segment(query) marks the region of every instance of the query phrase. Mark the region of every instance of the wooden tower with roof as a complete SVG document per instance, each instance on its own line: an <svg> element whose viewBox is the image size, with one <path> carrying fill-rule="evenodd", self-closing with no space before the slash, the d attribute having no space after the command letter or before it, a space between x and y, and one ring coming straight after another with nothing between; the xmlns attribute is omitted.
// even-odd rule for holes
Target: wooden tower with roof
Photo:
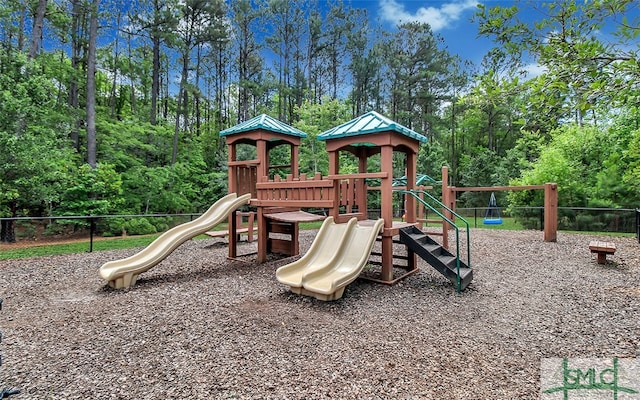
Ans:
<svg viewBox="0 0 640 400"><path fill-rule="evenodd" d="M403 278L393 278L393 237L399 234L399 228L416 222L416 206L414 197L407 197L405 223L393 222L393 153L397 151L406 154L406 190L413 190L416 185L416 168L419 145L426 142L426 137L387 118L374 111L371 111L346 123L322 133L317 138L325 141L329 157L329 179L344 177L376 177L380 179L381 201L381 216L384 220L384 230L382 234L382 261L380 282L391 283ZM341 151L349 152L358 158L358 175L339 175L340 167L339 163ZM356 199L360 210L366 210L366 184L364 179L359 179L360 187L355 189L359 194ZM378 174L367 173L367 160L375 154L380 154L380 170ZM409 274L415 271L415 254L409 256ZM334 208L331 213L337 218L339 210Z"/></svg>
<svg viewBox="0 0 640 400"><path fill-rule="evenodd" d="M250 192L252 199L257 199L257 185L260 180L268 179L271 169L289 169L289 176L293 179L297 179L299 174L299 148L301 139L306 137L305 133L265 114L263 114L220 132L220 137L225 137L228 148L228 187L229 193L236 192L239 196ZM264 237L268 229L264 222L263 209L259 207L258 212L259 255L259 262L266 261L267 241L260 236L260 231ZM278 146L289 146L290 165L283 165L271 166L270 161L270 152ZM238 146L244 144L255 146L256 150L256 158L249 160L238 160ZM229 257L234 258L237 254L237 235L229 233ZM236 218L233 214L229 219L230 232L236 232ZM292 253L297 254L296 249L291 249L285 253ZM283 233L289 233L285 226ZM255 200L251 204L257 204Z"/></svg>

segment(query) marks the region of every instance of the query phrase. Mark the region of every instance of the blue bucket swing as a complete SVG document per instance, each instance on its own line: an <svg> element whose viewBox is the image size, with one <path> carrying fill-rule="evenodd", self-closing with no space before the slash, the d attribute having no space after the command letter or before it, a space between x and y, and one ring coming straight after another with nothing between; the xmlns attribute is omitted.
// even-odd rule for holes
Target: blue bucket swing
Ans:
<svg viewBox="0 0 640 400"><path fill-rule="evenodd" d="M490 198L483 222L486 225L498 225L502 224L502 220L500 214L500 209L497 205L496 199L494 194L492 191Z"/></svg>

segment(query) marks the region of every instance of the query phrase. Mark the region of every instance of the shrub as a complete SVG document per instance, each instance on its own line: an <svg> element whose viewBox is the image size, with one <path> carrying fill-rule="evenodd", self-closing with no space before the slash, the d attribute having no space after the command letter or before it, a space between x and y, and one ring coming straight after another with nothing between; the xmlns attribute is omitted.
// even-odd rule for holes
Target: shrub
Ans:
<svg viewBox="0 0 640 400"><path fill-rule="evenodd" d="M123 234L125 227L127 222L125 218L107 218L100 221L99 224L99 228L102 232L102 236L107 237L119 236Z"/></svg>
<svg viewBox="0 0 640 400"><path fill-rule="evenodd" d="M172 219L169 217L155 217L157 218L152 218L150 222L155 228L157 233L158 232L163 232L169 229L169 223Z"/></svg>
<svg viewBox="0 0 640 400"><path fill-rule="evenodd" d="M148 234L157 233L157 230L155 226L151 224L147 218L135 218L130 220L126 223L124 227L127 233L131 235L141 235Z"/></svg>

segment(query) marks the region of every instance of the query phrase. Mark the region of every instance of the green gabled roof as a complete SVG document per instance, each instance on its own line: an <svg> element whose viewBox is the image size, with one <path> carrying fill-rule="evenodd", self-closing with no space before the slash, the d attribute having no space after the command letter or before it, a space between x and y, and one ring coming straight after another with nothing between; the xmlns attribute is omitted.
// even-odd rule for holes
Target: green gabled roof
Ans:
<svg viewBox="0 0 640 400"><path fill-rule="evenodd" d="M363 115L332 129L326 131L317 136L319 140L325 140L369 134L387 131L394 131L414 139L423 143L427 141L426 137L389 119L373 110Z"/></svg>
<svg viewBox="0 0 640 400"><path fill-rule="evenodd" d="M257 116L232 127L226 129L220 132L219 136L227 136L244 132L261 129L269 131L297 137L306 138L307 134L272 117L265 114L262 114Z"/></svg>

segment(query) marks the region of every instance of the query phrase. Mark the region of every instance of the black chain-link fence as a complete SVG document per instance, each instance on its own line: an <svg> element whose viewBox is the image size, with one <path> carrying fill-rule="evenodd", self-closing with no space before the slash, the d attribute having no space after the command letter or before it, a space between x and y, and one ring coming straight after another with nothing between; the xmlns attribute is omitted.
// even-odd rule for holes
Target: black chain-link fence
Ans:
<svg viewBox="0 0 640 400"><path fill-rule="evenodd" d="M640 234L640 211L631 209L583 208L579 207L558 207L558 229L565 231L599 232L618 233L633 233ZM544 207L513 207L509 209L500 210L502 219L510 222L507 226L511 228L518 228L544 230ZM469 220L473 227L483 227L487 208L458 208L456 211Z"/></svg>
<svg viewBox="0 0 640 400"><path fill-rule="evenodd" d="M29 217L0 218L1 223L12 226L11 234L2 237L2 242L39 241L49 241L65 239L90 239L90 251L92 250L93 238L97 236L104 237L130 236L161 233L173 227L192 220L201 214L145 214L143 215L118 215L82 216Z"/></svg>
<svg viewBox="0 0 640 400"><path fill-rule="evenodd" d="M196 218L200 214L152 214L150 215L118 215L0 218L0 222L13 224L14 234L13 238L17 241L47 241L48 239L85 238L90 240L89 251L92 251L93 237L126 236L159 233ZM640 209L621 209L558 207L558 229L566 231L625 233L635 233L640 240ZM512 207L499 211L504 222L501 227L491 223L491 228L516 229L531 229L542 230L544 226L544 209L540 207ZM485 227L484 220L487 208L459 208L455 210L468 220L472 227ZM368 218L379 218L379 210L369 210ZM394 215L401 218L403 210L394 210ZM435 216L425 215L426 220Z"/></svg>

